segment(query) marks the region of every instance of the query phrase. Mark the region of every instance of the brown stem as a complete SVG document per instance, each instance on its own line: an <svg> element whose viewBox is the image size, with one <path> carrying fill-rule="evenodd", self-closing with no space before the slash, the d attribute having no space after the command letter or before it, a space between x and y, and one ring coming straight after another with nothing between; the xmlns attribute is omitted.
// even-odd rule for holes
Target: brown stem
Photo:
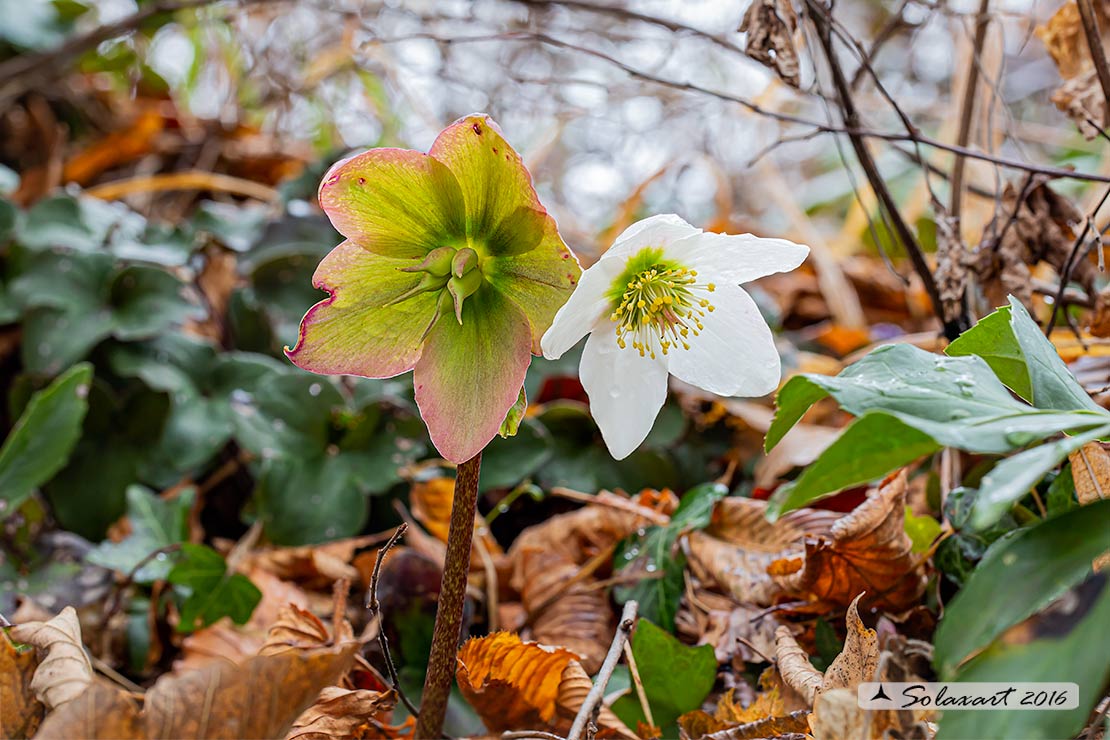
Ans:
<svg viewBox="0 0 1110 740"><path fill-rule="evenodd" d="M456 665L456 655L461 632L476 508L481 457L480 453L472 459L459 465L457 471L448 538L438 606L419 715L414 737L424 739L440 738Z"/></svg>
<svg viewBox="0 0 1110 740"><path fill-rule="evenodd" d="M1103 93L1105 102L1103 120L1104 126L1110 123L1110 70L1102 43L1098 20L1091 0L1076 0L1091 57L1096 71L1096 75Z"/></svg>

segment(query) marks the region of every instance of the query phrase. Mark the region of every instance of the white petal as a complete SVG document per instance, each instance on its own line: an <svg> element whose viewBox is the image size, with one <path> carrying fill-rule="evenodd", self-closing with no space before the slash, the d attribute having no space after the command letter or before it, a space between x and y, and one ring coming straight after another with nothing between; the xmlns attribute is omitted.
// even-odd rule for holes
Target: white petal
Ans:
<svg viewBox="0 0 1110 740"><path fill-rule="evenodd" d="M767 275L793 270L805 260L809 253L809 248L783 239L757 237L750 234L733 235L710 233L701 233L673 243L665 250L666 256L698 271L703 280L717 280L734 284L745 283Z"/></svg>
<svg viewBox="0 0 1110 740"><path fill-rule="evenodd" d="M624 267L621 263L599 261L583 272L569 299L557 312L551 325L541 339L541 347L546 358L556 360L572 347L604 317L613 310L605 295L614 280Z"/></svg>
<svg viewBox="0 0 1110 740"><path fill-rule="evenodd" d="M719 285L709 298L715 309L703 318L704 330L690 340L690 350L673 350L669 356L670 372L683 381L718 395L756 397L768 394L777 388L781 374L780 359L770 330L760 314L753 299L740 287L730 284Z"/></svg>
<svg viewBox="0 0 1110 740"><path fill-rule="evenodd" d="M668 372L664 362L644 357L630 347L622 350L617 345L611 322L606 322L606 326L591 333L584 350L580 366L580 379L589 396L591 412L613 457L618 460L625 458L639 446L647 436L666 398Z"/></svg>
<svg viewBox="0 0 1110 740"><path fill-rule="evenodd" d="M645 247L665 247L677 241L702 233L701 229L696 228L674 214L660 214L643 219L633 224L618 236L614 243L600 258L603 261L618 257L629 257Z"/></svg>

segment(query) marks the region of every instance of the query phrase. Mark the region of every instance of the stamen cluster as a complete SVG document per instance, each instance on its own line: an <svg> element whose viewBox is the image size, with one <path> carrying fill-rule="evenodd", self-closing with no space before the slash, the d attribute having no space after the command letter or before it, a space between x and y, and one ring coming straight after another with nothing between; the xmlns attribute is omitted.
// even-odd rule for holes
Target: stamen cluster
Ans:
<svg viewBox="0 0 1110 740"><path fill-rule="evenodd" d="M714 283L698 283L696 270L680 266L658 263L635 274L628 282L614 305L610 319L616 323L617 345L624 350L629 344L643 356L648 355L655 360L657 348L664 356L672 349L690 349L689 338L691 334L695 337L704 329L701 319L715 308L704 295L715 291Z"/></svg>

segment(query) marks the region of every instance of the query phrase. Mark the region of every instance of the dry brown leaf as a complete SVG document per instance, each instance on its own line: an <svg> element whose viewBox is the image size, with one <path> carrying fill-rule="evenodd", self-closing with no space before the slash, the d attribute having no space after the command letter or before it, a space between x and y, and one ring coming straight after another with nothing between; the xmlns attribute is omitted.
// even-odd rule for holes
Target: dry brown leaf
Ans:
<svg viewBox="0 0 1110 740"><path fill-rule="evenodd" d="M850 513L837 520L830 529L829 537L806 538L804 564L789 563L783 571L795 571L779 579L786 591L796 595L836 605L846 605L860 593L866 591L868 604L892 611L901 611L915 604L925 585L924 563L912 554L912 543L904 529L907 476L904 469L888 477L877 490L871 491L867 500Z"/></svg>
<svg viewBox="0 0 1110 740"><path fill-rule="evenodd" d="M849 605L846 617L847 635L842 651L829 666L825 673L821 686L821 692L833 689L845 688L854 691L860 683L873 680L879 660L879 650L877 632L863 625L858 612L858 603L864 594L859 594Z"/></svg>
<svg viewBox="0 0 1110 740"><path fill-rule="evenodd" d="M29 738L34 734L43 717L45 709L43 705L36 697L31 685L33 675L38 664L37 656L34 650L18 651L4 631L0 630L0 737L14 739Z"/></svg>
<svg viewBox="0 0 1110 740"><path fill-rule="evenodd" d="M746 662L760 662L775 652L775 632L782 623L774 614L767 614L766 609L746 606L731 606L729 610L713 610L708 613L705 630L698 636L697 644L712 644L719 663L728 664L736 655Z"/></svg>
<svg viewBox="0 0 1110 740"><path fill-rule="evenodd" d="M280 612L277 620L269 630L264 643L258 651L259 655L271 655L293 650L313 649L327 646L332 639L328 629L319 618L310 612L290 603Z"/></svg>
<svg viewBox="0 0 1110 740"><path fill-rule="evenodd" d="M517 634L498 632L479 638L472 638L465 643L458 653L457 676L460 691L489 729L496 732L509 730L544 729L555 726L559 691L565 669L577 656L562 648L549 648L533 642L523 642Z"/></svg>
<svg viewBox="0 0 1110 740"><path fill-rule="evenodd" d="M788 626L780 626L776 633L776 662L779 673L786 684L801 695L811 707L823 681L823 674L810 663L809 656L799 645Z"/></svg>
<svg viewBox="0 0 1110 740"><path fill-rule="evenodd" d="M1099 133L1097 127L1090 124L1088 118L1101 126L1105 120L1106 102L1097 78L1077 3L1073 1L1062 5L1046 24L1035 29L1037 36L1042 40L1053 59L1064 82L1054 93L1052 99L1059 109L1070 116L1087 139L1094 139ZM1110 41L1110 20L1105 3L1096 1L1093 6L1105 49Z"/></svg>
<svg viewBox="0 0 1110 740"><path fill-rule="evenodd" d="M286 740L339 740L347 738L366 738L384 736L376 728L387 727L397 698L393 691L380 692L367 690L351 690L330 686L323 689L314 703L299 716L286 736Z"/></svg>
<svg viewBox="0 0 1110 740"><path fill-rule="evenodd" d="M257 551L246 556L244 570L259 568L287 581L291 581L309 589L327 589L334 582L344 578L356 583L360 574L351 563L356 551L380 542L381 538L375 534L314 545L279 548Z"/></svg>
<svg viewBox="0 0 1110 740"><path fill-rule="evenodd" d="M742 21L739 31L747 34L745 54L775 71L783 81L796 89L799 85L799 62L795 42L797 30L797 17L790 0L753 0Z"/></svg>
<svg viewBox="0 0 1110 740"><path fill-rule="evenodd" d="M597 565L618 541L649 523L647 519L632 512L598 505L592 505L553 517L543 523L526 529L513 544L507 556L513 570L508 584L520 595L525 611L532 617L530 636L540 643L567 647L578 656L587 672L597 671L614 635L613 613L605 591L593 587L597 575L581 570L588 564Z"/></svg>
<svg viewBox="0 0 1110 740"><path fill-rule="evenodd" d="M254 657L240 665L214 662L199 670L179 675L169 674L160 678L145 695L143 711L138 711L125 692L96 684L80 697L48 715L37 737L44 738L100 737L121 740L168 740L175 737L205 740L244 738L282 738L305 708L311 704L323 688L330 685L348 669L358 647L357 643L349 643L332 649Z"/></svg>
<svg viewBox="0 0 1110 740"><path fill-rule="evenodd" d="M558 689L556 701L557 714L565 723L568 728L580 709L593 685L592 681L583 666L577 660L571 660L564 669ZM638 736L627 728L608 706L601 705L598 717L598 727L611 730L614 735L634 740Z"/></svg>
<svg viewBox="0 0 1110 740"><path fill-rule="evenodd" d="M281 738L305 708L312 703L322 688L333 684L349 667L358 646L355 642L327 650L286 652L278 655L256 656L237 666L226 663L214 663L200 671L162 677L145 696L144 715L148 738Z"/></svg>
<svg viewBox="0 0 1110 740"><path fill-rule="evenodd" d="M67 607L60 613L47 622L30 622L12 627L10 634L16 641L33 645L45 653L32 678L31 687L38 699L50 710L66 703L82 693L92 681L93 671L87 655L82 645L81 630L77 614L73 607Z"/></svg>
<svg viewBox="0 0 1110 740"><path fill-rule="evenodd" d="M1013 294L1028 306L1032 297L1031 267L1043 261L1060 273L1071 252L1075 237L1072 225L1084 222L1084 214L1073 202L1049 188L1047 177L1036 176L1031 187L1019 189L1010 184L1005 189L999 214L985 227L983 240L975 250L966 254L968 265L982 286L990 305L1005 305L1007 296ZM1094 265L1087 259L1075 261L1069 279L1080 284L1089 295L1094 295L1093 286L1097 272ZM1024 199L1017 203L1022 190L1026 191Z"/></svg>
<svg viewBox="0 0 1110 740"><path fill-rule="evenodd" d="M770 717L718 731L704 736L704 740L764 740L769 738L792 737L808 732L807 712L803 710L798 710L783 716Z"/></svg>
<svg viewBox="0 0 1110 740"><path fill-rule="evenodd" d="M1092 442L1069 454L1077 497L1081 505L1085 505L1110 498L1110 454L1099 442ZM1102 571L1110 567L1110 551L1096 558L1094 565L1095 571Z"/></svg>
<svg viewBox="0 0 1110 740"><path fill-rule="evenodd" d="M1069 455L1077 497L1081 504L1087 504L1110 497L1110 454L1099 442L1090 442Z"/></svg>
<svg viewBox="0 0 1110 740"><path fill-rule="evenodd" d="M767 572L767 567L778 560L802 556L806 534L818 535L829 531L838 514L814 509L804 509L788 514L772 524L765 519L766 501L731 496L718 502L714 508L710 524L704 532L690 532L685 538L691 567L696 575L705 575L715 581L740 604L770 606L783 590L777 579Z"/></svg>
<svg viewBox="0 0 1110 740"><path fill-rule="evenodd" d="M146 736L138 704L129 694L112 685L96 681L81 694L47 716L34 740L73 740L79 738L90 740L145 740Z"/></svg>
<svg viewBox="0 0 1110 740"><path fill-rule="evenodd" d="M253 562L250 568L245 570L246 574L262 593L262 597L246 625L234 625L229 618L225 618L188 636L183 640L181 656L173 662L173 671L178 672L198 669L214 660L237 663L256 655L264 643L270 628L279 618L285 608L292 606L307 610L310 605L310 598L308 593L294 584L279 578L263 568L259 563Z"/></svg>

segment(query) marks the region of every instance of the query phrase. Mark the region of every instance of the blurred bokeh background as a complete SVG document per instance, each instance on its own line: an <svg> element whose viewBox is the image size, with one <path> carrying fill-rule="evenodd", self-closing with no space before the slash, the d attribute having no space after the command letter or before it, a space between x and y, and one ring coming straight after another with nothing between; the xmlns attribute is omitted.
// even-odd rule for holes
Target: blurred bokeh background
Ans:
<svg viewBox="0 0 1110 740"><path fill-rule="evenodd" d="M856 352L890 337L935 338L939 326L923 283L877 203L843 129L835 86L810 25L795 30L760 62L752 58L756 31L739 32L750 3L715 0L464 0L375 2L250 0L0 0L0 380L5 390L0 418L9 430L35 392L80 361L92 364L87 411L78 443L36 493L4 499L0 611L9 615L29 601L46 610L103 599L117 576L141 565L142 556L119 549L153 500L187 523L188 537L227 555L236 540L295 547L380 532L408 517L437 535L446 515L434 486L414 489L451 473L431 448L414 407L409 377L383 381L311 377L282 358L306 309L323 296L310 285L314 266L340 240L314 202L320 175L336 158L374 145L426 149L440 129L464 113L488 111L523 155L565 239L587 265L634 219L671 211L706 229L785 237L812 245L813 257L799 272L762 281L751 289L778 335L787 370L835 372ZM986 153L960 164L967 190L955 236L974 246L1023 187L1028 170L998 165L1007 160L1106 173L1105 141L1085 138L1050 100L1060 74L1034 29L1057 9L1052 3L998 0L980 37L980 3L969 0L843 0L835 5L836 48L878 171L925 254L936 252L939 221L951 232L952 151L911 140L906 120L924 137ZM485 456L480 507L496 547L507 547L522 528L573 506L573 491L685 489L722 476L756 496L811 454L802 449L759 455L770 406L711 398L677 387L644 447L619 464L608 457L588 413L573 353L556 363L535 359L526 386L533 407L517 438L495 441ZM129 676L146 677L178 653L158 631L159 594L146 591L126 606ZM1099 194L1078 178L1053 186L1084 209ZM962 120L970 68L979 105ZM223 605L204 615L204 622L243 614ZM406 657L417 661L423 632L415 630ZM782 23L788 5L767 1Z"/></svg>

